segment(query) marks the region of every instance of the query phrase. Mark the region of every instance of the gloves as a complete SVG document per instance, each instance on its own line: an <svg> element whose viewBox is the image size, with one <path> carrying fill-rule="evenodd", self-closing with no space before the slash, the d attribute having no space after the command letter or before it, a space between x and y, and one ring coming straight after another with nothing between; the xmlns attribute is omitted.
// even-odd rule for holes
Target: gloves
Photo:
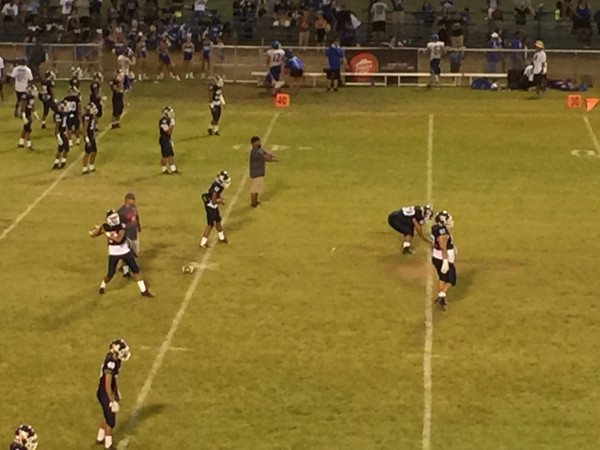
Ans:
<svg viewBox="0 0 600 450"><path fill-rule="evenodd" d="M109 406L112 412L115 413L119 412L120 408L120 406L118 402L116 401L114 401L109 403Z"/></svg>
<svg viewBox="0 0 600 450"><path fill-rule="evenodd" d="M90 144L90 140L88 136L85 137L85 142L86 144Z"/></svg>
<svg viewBox="0 0 600 450"><path fill-rule="evenodd" d="M58 145L61 146L62 146L64 142L63 143L63 139L62 139L60 134L57 134L56 136Z"/></svg>
<svg viewBox="0 0 600 450"><path fill-rule="evenodd" d="M449 263L448 259L444 259L442 265L441 270L442 274L446 274L449 270Z"/></svg>
<svg viewBox="0 0 600 450"><path fill-rule="evenodd" d="M22 119L24 124L27 124L29 121L24 112L22 115Z"/></svg>

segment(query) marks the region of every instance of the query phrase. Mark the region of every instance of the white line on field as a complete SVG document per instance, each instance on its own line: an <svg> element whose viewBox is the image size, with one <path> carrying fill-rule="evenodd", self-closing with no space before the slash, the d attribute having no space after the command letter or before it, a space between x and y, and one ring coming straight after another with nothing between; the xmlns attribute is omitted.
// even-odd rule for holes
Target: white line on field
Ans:
<svg viewBox="0 0 600 450"><path fill-rule="evenodd" d="M423 382L424 394L423 417L422 444L422 450L430 450L431 444L432 399L432 358L433 336L432 305L433 281L429 259L429 254L426 257L426 279L424 305L425 313L425 333L423 357ZM426 204L432 204L433 180L433 144L434 122L434 115L430 114L428 120L427 164L426 174L427 178L426 197Z"/></svg>
<svg viewBox="0 0 600 450"><path fill-rule="evenodd" d="M585 123L592 141L594 146L596 150L596 155L600 157L600 143L592 127L588 117L583 115L583 119Z"/></svg>
<svg viewBox="0 0 600 450"><path fill-rule="evenodd" d="M188 307L192 297L205 271L209 266L208 262L215 247L213 246L207 249L200 262L200 269L196 272L192 281L181 303L180 307L172 321L171 326L157 354L153 364L145 381L137 397L135 405L130 417L128 429L132 430L142 407L151 391L152 385L163 363L167 352L171 349L173 339L179 327ZM231 212L233 207L237 202L248 179L248 173L246 172L239 184L239 186L227 208L223 216L223 221L226 222ZM271 120L266 131L262 141L266 143L280 114L278 111ZM117 446L119 450L126 449L129 444L130 435L127 433Z"/></svg>
<svg viewBox="0 0 600 450"><path fill-rule="evenodd" d="M49 186L30 204L27 207L0 235L0 241L4 240L8 235L12 231L28 216L35 207L51 193L66 176L72 167L77 164L85 152L81 152L77 158L65 168ZM110 130L110 127L103 130L97 137L97 141L101 141L102 137ZM127 114L127 110L122 114L122 118Z"/></svg>
<svg viewBox="0 0 600 450"><path fill-rule="evenodd" d="M191 351L186 347L172 347L168 350L170 351L183 352ZM148 346L142 346L141 345L140 350L146 350L144 351L151 350L157 350L156 348Z"/></svg>

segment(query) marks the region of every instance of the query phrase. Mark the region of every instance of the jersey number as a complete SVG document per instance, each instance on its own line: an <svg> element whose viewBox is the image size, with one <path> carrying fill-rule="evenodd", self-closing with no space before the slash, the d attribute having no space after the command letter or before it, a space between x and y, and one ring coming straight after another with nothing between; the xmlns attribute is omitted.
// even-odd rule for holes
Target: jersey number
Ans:
<svg viewBox="0 0 600 450"><path fill-rule="evenodd" d="M410 207L403 207L402 210L403 215L408 217L416 215L415 214L415 208L412 206L408 206Z"/></svg>

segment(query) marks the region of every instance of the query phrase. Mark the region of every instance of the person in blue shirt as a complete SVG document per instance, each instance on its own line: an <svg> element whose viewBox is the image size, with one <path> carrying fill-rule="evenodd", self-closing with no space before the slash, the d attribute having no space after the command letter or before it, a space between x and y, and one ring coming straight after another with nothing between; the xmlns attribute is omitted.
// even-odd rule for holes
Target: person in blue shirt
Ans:
<svg viewBox="0 0 600 450"><path fill-rule="evenodd" d="M336 37L326 52L328 60L328 65L327 76L330 81L330 85L327 90L328 92L332 89L337 92L341 78L341 70L342 64L346 65L345 51L340 46L339 41Z"/></svg>
<svg viewBox="0 0 600 450"><path fill-rule="evenodd" d="M502 49L502 40L497 32L493 32L490 39L487 44L488 49L489 48L493 50L486 52L486 73L497 73L503 70L504 63L502 53L497 50Z"/></svg>
<svg viewBox="0 0 600 450"><path fill-rule="evenodd" d="M305 66L303 61L298 57L294 55L291 50L285 50L285 59L284 68L286 73L288 73L291 79L291 83L290 83L293 88L299 88L302 82L303 78L304 68Z"/></svg>

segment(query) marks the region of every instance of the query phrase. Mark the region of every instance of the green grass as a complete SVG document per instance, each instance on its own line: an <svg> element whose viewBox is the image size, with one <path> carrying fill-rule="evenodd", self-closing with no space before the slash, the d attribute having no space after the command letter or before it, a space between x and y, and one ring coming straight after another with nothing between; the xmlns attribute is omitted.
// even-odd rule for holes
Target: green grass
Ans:
<svg viewBox="0 0 600 450"><path fill-rule="evenodd" d="M287 146L268 170L262 209L251 210L246 186L225 225L230 245L216 247L193 297L136 423L129 422L137 397L193 277L181 275L181 266L202 256L197 247L205 218L200 196L219 170L228 169L234 178L225 198L231 201L245 173L250 135L264 134L275 113L272 103L254 88L227 87L221 138L205 138L209 117L201 84L137 85L121 130L108 132L99 143L98 174L82 178L78 164L0 244L3 324L0 333L4 348L0 361L0 434L7 443L18 422L27 421L37 429L43 450L91 449L101 415L95 397L99 367L110 340L124 336L134 351L120 378L124 399L115 437L131 434L130 449L421 449L423 406L423 345L427 248L417 241L415 256L402 257L399 238L386 224L387 213L401 206L426 201L428 116L434 114L433 207L449 209L455 215L459 284L450 294L450 312L434 312L432 449L593 449L600 438L597 379L600 342L595 332L599 320L596 233L600 217L595 198L600 187L597 157L573 157L572 148L595 150L580 112L566 110L563 94L553 94L540 101L529 101L525 93L481 93L464 90L349 89L330 95L306 89L279 116L267 145ZM50 170L55 144L50 131L35 130L33 154L15 148L20 128L8 101L1 110L0 226L3 231L58 175ZM102 220L105 209L118 207L125 192L136 191L143 225L141 264L157 299L142 300L135 285L116 277L102 299L96 292L106 266L105 243L88 237L87 230ZM177 112L176 151L182 177L162 177L158 163L157 122L163 105L172 105ZM592 125L600 133L597 111L588 114Z"/></svg>

